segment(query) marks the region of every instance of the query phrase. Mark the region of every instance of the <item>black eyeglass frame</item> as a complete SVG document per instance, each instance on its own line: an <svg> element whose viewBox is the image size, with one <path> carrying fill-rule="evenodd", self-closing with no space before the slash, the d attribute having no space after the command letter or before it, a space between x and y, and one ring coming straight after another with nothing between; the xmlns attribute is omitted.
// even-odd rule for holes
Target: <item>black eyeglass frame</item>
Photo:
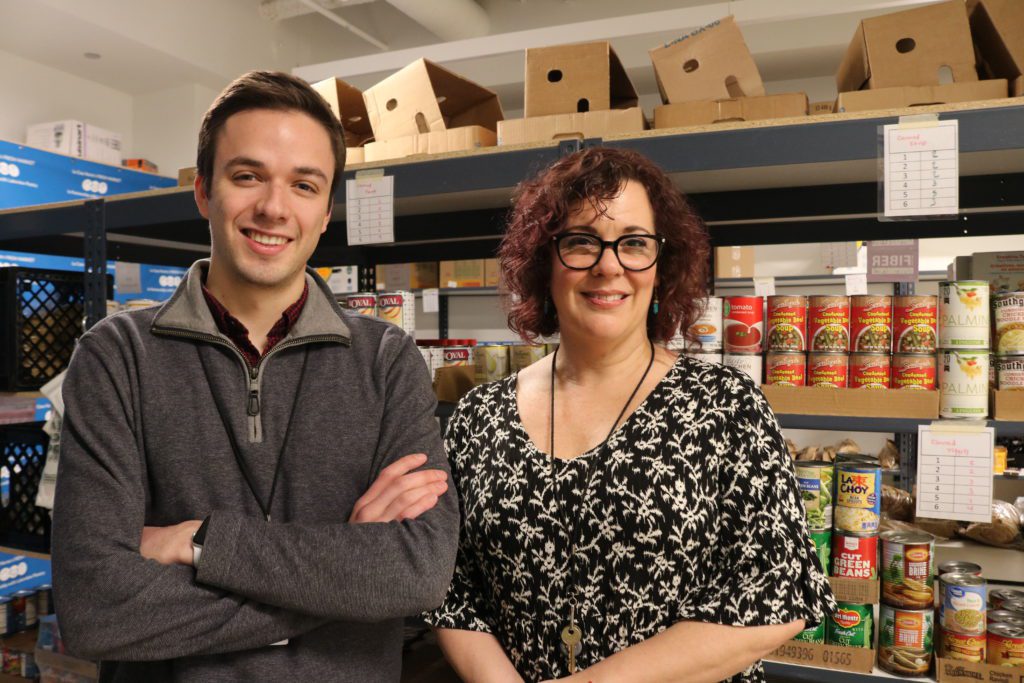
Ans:
<svg viewBox="0 0 1024 683"><path fill-rule="evenodd" d="M653 267L659 261L662 249L666 242L666 238L662 235L643 233L624 234L615 240L609 241L603 240L591 233L567 231L552 236L551 240L555 248L556 253L561 264L568 269L578 271L589 270L598 264L603 257L605 249L611 248L621 266L631 272L643 272ZM574 236L591 238L600 243L601 248L593 264L587 267L573 266L567 265L560 251L560 242L565 238ZM622 241L637 237L654 239L657 246L657 250L653 261L647 266L643 268L634 268L626 266L623 262L618 251L619 245Z"/></svg>

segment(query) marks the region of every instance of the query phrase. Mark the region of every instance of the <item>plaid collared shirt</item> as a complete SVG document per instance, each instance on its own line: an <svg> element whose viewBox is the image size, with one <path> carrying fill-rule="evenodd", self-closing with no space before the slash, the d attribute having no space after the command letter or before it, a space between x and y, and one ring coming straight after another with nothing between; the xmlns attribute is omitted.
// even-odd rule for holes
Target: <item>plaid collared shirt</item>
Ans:
<svg viewBox="0 0 1024 683"><path fill-rule="evenodd" d="M285 337L300 315L308 296L308 283L304 283L304 289L298 300L285 309L281 316L268 333L265 350L261 353L251 342L248 329L223 306L206 287L204 282L202 291L218 329L229 338L243 355L250 367L255 367L263 356Z"/></svg>

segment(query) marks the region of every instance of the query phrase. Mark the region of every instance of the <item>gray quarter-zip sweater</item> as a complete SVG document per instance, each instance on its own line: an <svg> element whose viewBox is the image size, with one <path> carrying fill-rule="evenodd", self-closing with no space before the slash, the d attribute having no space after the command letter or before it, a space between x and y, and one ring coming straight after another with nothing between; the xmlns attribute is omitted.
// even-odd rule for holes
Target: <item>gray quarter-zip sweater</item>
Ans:
<svg viewBox="0 0 1024 683"><path fill-rule="evenodd" d="M385 466L409 453L428 453L428 467L448 469L434 415L435 402L426 368L410 337L393 325L341 310L320 277L308 270L309 298L289 334L252 369L216 326L201 293L201 271L209 262L195 264L171 299L160 307L116 314L84 334L76 350L62 391L66 408L53 525L54 598L63 636L71 654L103 661L103 681L398 681L403 617L440 605L452 577L458 530L458 507L452 486L435 507L417 519L399 523L347 524L353 505ZM199 569L146 560L138 553L143 525L164 526L211 516ZM284 458L268 522L256 498L267 504L278 456ZM256 495L250 488L231 448L226 428L232 431Z"/></svg>

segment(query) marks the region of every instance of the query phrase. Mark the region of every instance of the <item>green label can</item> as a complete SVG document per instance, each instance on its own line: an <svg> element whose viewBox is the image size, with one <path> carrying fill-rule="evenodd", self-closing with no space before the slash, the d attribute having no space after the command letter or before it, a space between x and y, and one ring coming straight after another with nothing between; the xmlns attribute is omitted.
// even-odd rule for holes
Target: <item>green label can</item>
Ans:
<svg viewBox="0 0 1024 683"><path fill-rule="evenodd" d="M818 644L825 644L826 622L822 621L819 625L805 629L795 636L793 639L799 641Z"/></svg>
<svg viewBox="0 0 1024 683"><path fill-rule="evenodd" d="M833 476L834 466L830 463L815 461L796 462L795 470L802 499L805 507L808 527L811 531L831 530L833 521Z"/></svg>
<svg viewBox="0 0 1024 683"><path fill-rule="evenodd" d="M826 639L828 644L849 647L872 648L874 636L873 606L869 604L859 604L839 602L835 613L831 615L827 621Z"/></svg>
<svg viewBox="0 0 1024 683"><path fill-rule="evenodd" d="M832 535L830 531L819 531L811 530L810 535L813 542L821 567L824 576L829 576L830 566L831 544L831 537Z"/></svg>

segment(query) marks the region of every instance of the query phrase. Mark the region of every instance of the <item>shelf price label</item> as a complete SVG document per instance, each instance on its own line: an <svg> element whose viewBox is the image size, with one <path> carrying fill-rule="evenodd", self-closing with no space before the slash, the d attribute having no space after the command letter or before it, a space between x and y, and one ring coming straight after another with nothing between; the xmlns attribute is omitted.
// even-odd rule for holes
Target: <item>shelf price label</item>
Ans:
<svg viewBox="0 0 1024 683"><path fill-rule="evenodd" d="M346 181L346 224L348 245L394 243L394 176L377 175L375 176L360 176Z"/></svg>
<svg viewBox="0 0 1024 683"><path fill-rule="evenodd" d="M951 216L959 213L958 119L916 121L883 126L883 161L884 171L883 194L884 216L888 218L908 218L924 216Z"/></svg>
<svg viewBox="0 0 1024 683"><path fill-rule="evenodd" d="M919 426L918 439L917 503L916 514L920 517L976 522L990 522L992 513L994 428L977 425L953 425L937 422Z"/></svg>

